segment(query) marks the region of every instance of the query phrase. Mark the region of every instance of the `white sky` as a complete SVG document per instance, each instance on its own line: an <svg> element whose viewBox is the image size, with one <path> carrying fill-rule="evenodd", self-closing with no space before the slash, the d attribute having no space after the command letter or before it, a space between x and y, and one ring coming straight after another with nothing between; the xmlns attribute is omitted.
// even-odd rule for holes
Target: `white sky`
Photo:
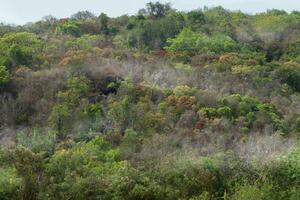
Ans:
<svg viewBox="0 0 300 200"><path fill-rule="evenodd" d="M118 16L124 14L135 14L139 9L144 7L146 3L151 0L0 0L0 22L19 24L24 24L28 22L33 22L39 20L44 16L51 14L58 18L67 17L81 10L88 10L98 15L103 12L111 16ZM300 0L171 0L167 1L163 0L160 2L171 2L174 8L185 11L203 7L204 6L212 7L220 5L231 10L241 10L248 13L262 12L272 8L281 9L288 11L296 10L300 10Z"/></svg>

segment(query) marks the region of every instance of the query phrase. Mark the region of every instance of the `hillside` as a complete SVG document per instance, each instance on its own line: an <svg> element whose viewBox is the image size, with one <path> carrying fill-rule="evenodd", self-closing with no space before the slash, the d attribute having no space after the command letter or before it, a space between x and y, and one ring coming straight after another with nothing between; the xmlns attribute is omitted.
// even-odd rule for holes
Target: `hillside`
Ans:
<svg viewBox="0 0 300 200"><path fill-rule="evenodd" d="M279 10L271 10L253 15L217 7L182 12L174 9L169 4L151 2L133 16L125 15L113 18L103 13L96 15L88 11L80 11L69 18L57 19L51 16L45 17L40 21L20 26L0 24L0 199L22 199L26 200L45 199L102 199L163 200L167 199L212 200L295 200L300 198L300 12L296 11L289 13Z"/></svg>

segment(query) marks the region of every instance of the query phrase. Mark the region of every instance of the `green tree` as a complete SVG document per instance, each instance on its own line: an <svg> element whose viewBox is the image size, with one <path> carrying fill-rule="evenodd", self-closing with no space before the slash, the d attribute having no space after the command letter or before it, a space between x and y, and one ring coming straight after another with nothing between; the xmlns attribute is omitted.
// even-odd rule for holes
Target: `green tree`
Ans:
<svg viewBox="0 0 300 200"><path fill-rule="evenodd" d="M284 65L275 70L274 74L276 78L280 80L281 82L281 83L289 85L292 89L298 92L300 92L300 65L297 63L289 62L291 63L287 63Z"/></svg>
<svg viewBox="0 0 300 200"><path fill-rule="evenodd" d="M201 30L202 26L206 23L206 17L202 11L203 10L194 10L187 13L187 21L188 25L191 29L192 30L194 31Z"/></svg>
<svg viewBox="0 0 300 200"><path fill-rule="evenodd" d="M71 19L78 20L89 20L95 18L95 15L89 11L80 11L76 13L71 16Z"/></svg>
<svg viewBox="0 0 300 200"><path fill-rule="evenodd" d="M116 190L113 183L115 180L120 178L118 173L127 168L127 163L119 160L119 152L117 149L113 149L110 144L100 137L97 137L87 143L76 144L73 148L59 150L50 158L48 163L45 166L45 171L46 179L43 192L39 195L43 198L58 199L112 199L112 191Z"/></svg>
<svg viewBox="0 0 300 200"><path fill-rule="evenodd" d="M168 38L172 38L176 36L180 32L184 26L185 22L184 16L181 13L171 12L169 14L162 18L155 19L137 20L132 24L133 28L129 32L128 39L128 43L130 47L136 47L140 49L149 49L160 50L165 45Z"/></svg>
<svg viewBox="0 0 300 200"><path fill-rule="evenodd" d="M232 52L237 51L238 47L235 41L228 36L219 34L215 35L209 36L199 33L194 32L187 28L184 28L181 33L176 36L176 38L170 38L167 42L168 44L165 48L167 51L176 55L191 56L198 54L204 53L208 53L210 52L218 54L228 52Z"/></svg>
<svg viewBox="0 0 300 200"><path fill-rule="evenodd" d="M24 32L20 32L18 33L12 33L6 34L2 37L0 39L0 61L0 65L12 64L15 65L25 65L31 67L32 64L37 64L38 58L38 53L41 52L43 42L38 38L38 36L32 33Z"/></svg>
<svg viewBox="0 0 300 200"><path fill-rule="evenodd" d="M163 4L157 1L158 2L150 2L146 4L146 9L141 9L139 12L139 14L141 14L154 18L159 18L164 17L167 13L167 12L171 10L171 6L170 3Z"/></svg>
<svg viewBox="0 0 300 200"><path fill-rule="evenodd" d="M83 109L78 105L85 106L87 102L85 98L88 93L90 89L89 80L83 76L78 77L71 77L66 81L67 89L66 91L60 91L57 95L59 103L53 106L52 110L48 119L50 126L54 128L58 133L59 139L64 139L69 132L72 128L74 124L74 120L80 116L74 113L79 112Z"/></svg>
<svg viewBox="0 0 300 200"><path fill-rule="evenodd" d="M101 13L98 18L100 24L101 30L101 32L104 34L109 34L109 25L108 27L109 18L105 13Z"/></svg>
<svg viewBox="0 0 300 200"><path fill-rule="evenodd" d="M22 178L22 182L21 195L22 199L31 200L36 200L38 196L39 192L40 182L39 176L40 178L43 170L43 156L40 154L36 154L32 152L28 149L23 147L18 147L15 151L12 156L13 164L17 171L17 174Z"/></svg>
<svg viewBox="0 0 300 200"><path fill-rule="evenodd" d="M123 159L127 159L133 156L133 155L136 151L139 144L137 143L139 142L138 138L138 134L132 129L126 129L125 132L125 134L123 138L119 148L120 148L120 154Z"/></svg>
<svg viewBox="0 0 300 200"><path fill-rule="evenodd" d="M76 21L72 22L74 21L66 21L68 22L64 22L57 27L56 30L57 33L62 33L71 35L75 37L80 37L82 33L79 27L79 25Z"/></svg>

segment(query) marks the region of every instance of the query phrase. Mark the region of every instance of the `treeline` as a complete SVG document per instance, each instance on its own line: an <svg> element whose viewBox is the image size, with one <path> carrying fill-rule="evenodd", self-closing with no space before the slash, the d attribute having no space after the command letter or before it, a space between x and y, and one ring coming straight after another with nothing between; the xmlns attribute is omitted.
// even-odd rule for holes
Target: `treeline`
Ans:
<svg viewBox="0 0 300 200"><path fill-rule="evenodd" d="M300 152L298 142L300 133L300 12L295 11L290 13L279 10L272 10L253 15L227 10L221 7L205 8L184 12L173 9L170 4L150 2L135 15L112 18L103 13L98 16L88 11L80 11L69 18L57 19L49 15L40 21L21 26L0 24L0 199L159 199L172 199L209 200L228 199L245 200L249 199L265 200L300 199Z"/></svg>

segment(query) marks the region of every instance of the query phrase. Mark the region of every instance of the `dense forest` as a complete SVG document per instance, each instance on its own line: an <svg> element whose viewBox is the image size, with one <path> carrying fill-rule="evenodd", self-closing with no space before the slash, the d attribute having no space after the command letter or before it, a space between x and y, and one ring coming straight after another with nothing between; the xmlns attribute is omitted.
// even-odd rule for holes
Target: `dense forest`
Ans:
<svg viewBox="0 0 300 200"><path fill-rule="evenodd" d="M0 200L17 199L31 200L44 199L79 200L83 199L120 200L175 200L300 200L300 102L300 11L288 12L281 10L269 10L263 13L249 14L217 7L198 9L184 12L173 9L171 5L157 2L150 2L134 16L125 15L112 18L103 13L97 15L87 11L81 11L67 18L57 19L52 16L46 16L40 21L20 26L0 24Z"/></svg>

